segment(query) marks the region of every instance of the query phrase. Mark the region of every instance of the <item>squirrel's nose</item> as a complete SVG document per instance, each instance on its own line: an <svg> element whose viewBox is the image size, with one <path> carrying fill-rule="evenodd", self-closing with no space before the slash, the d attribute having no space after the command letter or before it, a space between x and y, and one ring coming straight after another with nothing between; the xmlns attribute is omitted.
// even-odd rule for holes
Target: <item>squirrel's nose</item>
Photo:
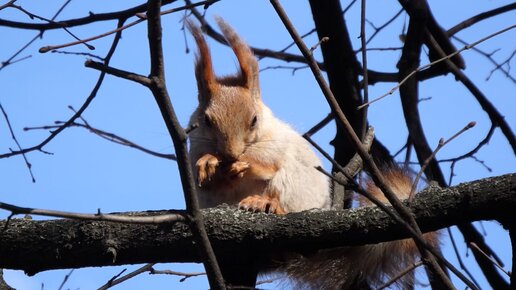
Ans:
<svg viewBox="0 0 516 290"><path fill-rule="evenodd" d="M238 160L243 153L245 149L245 143L239 140L233 136L229 136L229 134L220 139L219 140L218 147L219 151L224 159L228 162L233 162Z"/></svg>
<svg viewBox="0 0 516 290"><path fill-rule="evenodd" d="M237 161L240 154L236 154L233 152L227 152L223 154L224 160L230 163Z"/></svg>
<svg viewBox="0 0 516 290"><path fill-rule="evenodd" d="M234 146L227 146L223 153L224 159L229 162L233 162L237 161L242 154L242 150L243 151L239 146L232 145Z"/></svg>

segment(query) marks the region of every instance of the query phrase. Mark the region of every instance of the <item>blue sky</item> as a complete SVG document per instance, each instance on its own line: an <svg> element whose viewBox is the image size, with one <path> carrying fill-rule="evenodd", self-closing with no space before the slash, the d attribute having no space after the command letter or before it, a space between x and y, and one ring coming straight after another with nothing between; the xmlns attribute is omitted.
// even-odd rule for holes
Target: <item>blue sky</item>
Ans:
<svg viewBox="0 0 516 290"><path fill-rule="evenodd" d="M54 155L35 152L28 154L37 183L33 183L21 156L0 160L0 201L30 207L93 213L99 208L104 212L184 208L176 163L155 157L105 141L79 128L69 128L44 148ZM19 141L25 147L37 144L49 134L45 131L22 131L27 126L51 125L55 121L65 121L73 114L66 106L79 108L96 81L99 72L83 67L86 57L51 53L38 54L39 47L70 42L72 38L61 29L48 32L20 56L32 56L0 71L0 101L6 110ZM140 85L113 77L107 77L98 95L83 116L93 126L117 134L148 148L164 153L172 153L173 149L157 107L149 91ZM478 125L441 150L436 157L443 159L460 155L474 148L490 128L489 120L469 92L451 76L423 82L420 89L420 97L432 99L421 103L420 110L429 142L434 147L441 137L448 138L472 120ZM328 114L329 109L310 71L305 69L295 71L276 69L263 71L260 76L263 100L277 115L302 133ZM163 17L163 33L167 83L172 100L181 123L185 125L197 102L192 53L185 53L186 46L193 50L193 40L188 36L186 45L181 23L183 13ZM223 0L209 8L206 18L211 21L216 14L226 19L250 45L262 48L281 49L292 42L268 1L245 1ZM486 82L493 65L473 50L462 53L467 65L465 72L489 98L514 129L516 123L514 84L498 71ZM514 153L497 129L492 139L476 156L491 168L491 172L478 162L468 159L457 164L453 184L516 171ZM394 153L403 146L407 135L397 92L374 105L369 110L370 122L380 140ZM111 66L145 75L149 72L146 25L142 23L125 31ZM450 28L467 17L507 4L512 1L431 1L430 6L443 28ZM208 288L204 277L190 279L180 284L177 277L144 274L114 289L167 289L171 287L194 289ZM57 289L68 270L46 271L29 278L19 271L5 271L5 279L17 289L41 289L42 282L46 289ZM123 269L134 270L137 266L77 269L66 284L71 289L90 289L99 287ZM141 3L136 1L86 3L73 0L58 19L66 19L85 16L89 12L108 12ZM510 12L461 31L458 36L469 43L515 23L516 12ZM504 261L506 269L510 269L510 242L504 230L494 222L484 222L488 240ZM300 34L314 28L307 1L281 1ZM0 55L3 62L38 32L0 28L4 40ZM513 51L516 34L513 30L477 46L488 53L500 48L493 56L499 61L505 60ZM210 40L216 73L232 74L238 66L230 50ZM369 47L398 47L402 45L398 37L407 18L402 16L370 43ZM370 1L366 16L378 27L401 9L396 1L380 6ZM368 53L368 64L371 69L394 72L400 52ZM48 1L44 5L34 1L18 1L17 4L34 13L50 18L63 1ZM116 22L104 22L71 29L82 39L114 29ZM359 5L355 5L345 16L354 46L359 48ZM4 153L15 147L4 120L0 117L0 152ZM91 42L97 49L91 52L81 45L65 50L105 55L110 44L109 38ZM331 147L326 145L333 136L333 127L329 126L316 135L316 140L331 152ZM183 271L200 271L201 265L165 264L155 268ZM29 18L11 9L0 10L0 18L30 22ZM393 87L392 83L370 86L370 98L380 96ZM446 233L443 237L444 255L455 261ZM278 65L300 66L263 58L261 68ZM317 43L315 36L306 38L307 46ZM469 266L476 278L481 276L475 266ZM449 164L443 164L443 171L449 175ZM0 210L0 217L5 218L10 213ZM461 234L455 233L456 240L461 244ZM373 31L369 25L366 35L371 35ZM468 264L472 258L470 254L465 260ZM294 46L289 52L299 53ZM467 252L462 246L461 255Z"/></svg>

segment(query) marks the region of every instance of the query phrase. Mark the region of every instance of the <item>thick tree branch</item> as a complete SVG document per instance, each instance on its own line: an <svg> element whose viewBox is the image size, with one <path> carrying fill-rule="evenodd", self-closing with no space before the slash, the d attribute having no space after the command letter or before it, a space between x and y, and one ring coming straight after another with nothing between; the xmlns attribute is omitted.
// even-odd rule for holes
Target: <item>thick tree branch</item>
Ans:
<svg viewBox="0 0 516 290"><path fill-rule="evenodd" d="M360 69L360 65L354 53L347 27L342 15L342 9L339 1L321 1L313 0L309 2L318 36L318 38L328 37L329 41L322 43L321 48L328 78L329 87L333 93L340 108L348 119L356 132L361 132L363 125L363 112L356 110L357 106L362 103L362 97L360 93L358 78ZM337 130L336 135L331 144L340 150L335 150L335 154L334 159L341 164L347 164L356 152L351 142L346 136L344 127L337 121ZM338 171L334 167L332 171Z"/></svg>
<svg viewBox="0 0 516 290"><path fill-rule="evenodd" d="M449 29L446 33L448 36L452 36L458 32L479 22L494 16L511 11L516 9L516 3L512 3L492 10L486 11L472 17L461 22Z"/></svg>
<svg viewBox="0 0 516 290"><path fill-rule="evenodd" d="M451 54L457 51L456 49L445 31L442 29L433 15L428 5L427 1L421 1L399 0L400 3L411 18L416 18L420 19L420 13L424 11L426 19L424 23L422 23L425 27L439 44L446 54ZM440 58L431 45L429 45L430 41L426 35L423 35L423 40L429 48L429 57L431 61ZM455 54L450 60L461 69L465 69L465 63L460 54Z"/></svg>
<svg viewBox="0 0 516 290"><path fill-rule="evenodd" d="M12 219L5 229L5 221L0 222L0 258L0 268L19 269L31 274L50 269L160 262L201 262L200 258L188 225L183 222L169 223L158 225L141 225L91 221L63 220L39 221L28 219ZM216 251L224 255L237 256L243 253L262 257L276 251L305 251L327 247L359 245L409 237L404 229L375 206L349 210L331 211L308 211L281 216L266 214L255 214L225 207L203 210L209 236ZM421 192L410 206L420 227L425 232L479 220L498 220L506 224L514 223L513 213L516 208L516 173L479 180L444 189L437 187L431 187ZM154 215L155 212L139 214Z"/></svg>

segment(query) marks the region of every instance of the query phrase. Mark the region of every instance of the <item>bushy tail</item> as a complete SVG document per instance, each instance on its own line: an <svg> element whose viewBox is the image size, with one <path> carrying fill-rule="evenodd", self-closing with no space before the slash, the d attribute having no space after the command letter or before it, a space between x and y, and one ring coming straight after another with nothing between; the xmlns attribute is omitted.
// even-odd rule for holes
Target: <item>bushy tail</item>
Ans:
<svg viewBox="0 0 516 290"><path fill-rule="evenodd" d="M308 257L301 255L291 259L282 269L294 280L295 288L320 289L368 289L380 286L413 264L420 253L411 238L403 240L353 247L345 247L320 251L313 255ZM388 184L401 200L409 197L413 180L401 169L391 169L383 173ZM414 275L408 274L396 282L397 287L404 289L409 288L414 284ZM380 189L371 182L367 182L367 188L378 200L388 203ZM423 237L430 245L438 246L438 233L427 233ZM359 201L361 205L370 205L365 199L360 197Z"/></svg>

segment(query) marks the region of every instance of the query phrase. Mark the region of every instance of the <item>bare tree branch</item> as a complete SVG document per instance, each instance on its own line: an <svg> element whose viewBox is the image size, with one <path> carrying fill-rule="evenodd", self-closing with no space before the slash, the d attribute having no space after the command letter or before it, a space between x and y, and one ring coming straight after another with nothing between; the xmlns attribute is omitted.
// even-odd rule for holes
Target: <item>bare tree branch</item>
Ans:
<svg viewBox="0 0 516 290"><path fill-rule="evenodd" d="M470 122L462 129L451 137L449 139L445 140L442 138L440 139L437 147L436 148L428 158L421 164L421 168L416 177L413 183L409 197L409 202L412 200L415 195L418 184L420 179L426 168L429 164L435 157L438 151L448 143L457 137L461 134L470 129L476 125L476 122Z"/></svg>
<svg viewBox="0 0 516 290"><path fill-rule="evenodd" d="M128 215L112 214L102 214L99 208L96 214L87 214L71 212L52 210L21 207L6 203L0 202L0 209L6 210L11 212L10 217L21 214L63 218L79 220L107 221L112 222L126 223L143 224L157 224L174 222L179 221L186 221L188 217L180 212L175 212L154 216L146 217L133 214Z"/></svg>
<svg viewBox="0 0 516 290"><path fill-rule="evenodd" d="M83 128L100 137L114 143L133 148L156 157L158 157L173 160L178 160L174 154L167 154L154 151L146 148L118 135L90 126L86 121L85 124L75 122L71 124L70 123L70 127L76 127ZM32 130L46 130L55 129L59 127L59 125L53 125L51 126L29 127L24 128L25 131ZM62 122L58 121L55 123L60 124L64 122Z"/></svg>
<svg viewBox="0 0 516 290"><path fill-rule="evenodd" d="M469 78L452 62L447 58L442 49L440 49L439 44L435 42L429 35L430 41L435 48L436 53L443 59L449 69L458 80L463 83L466 88L470 91L485 112L487 113L493 124L499 127L505 136L512 148L514 153L516 154L516 137L502 115L501 115L497 109ZM512 29L516 28L516 24L494 33L499 34Z"/></svg>
<svg viewBox="0 0 516 290"><path fill-rule="evenodd" d="M140 274L148 271L152 271L152 267L156 264L154 263L149 263L121 277L117 277L120 275L118 275L109 280L107 283L97 289L100 290L105 290L110 288L121 283L130 279Z"/></svg>
<svg viewBox="0 0 516 290"><path fill-rule="evenodd" d="M40 30L40 32L11 56L6 60L1 62L0 67L0 71L9 65L30 57L32 56L21 57L23 58L16 60L14 60L14 59L27 48L38 39L39 39L43 36L44 32L44 30ZM58 10L50 20L54 21L58 16L71 1L72 0L67 0ZM4 6L8 6L16 1L16 0L12 1L8 3Z"/></svg>
<svg viewBox="0 0 516 290"><path fill-rule="evenodd" d="M11 137L21 152L22 148L18 140L17 139L11 124L8 117L7 113L1 103L0 104L0 110L2 113L4 117L11 135ZM36 182L34 175L32 171L32 166L30 162L29 162L25 153L22 154L22 155L29 172L33 183ZM12 148L11 151L13 151Z"/></svg>
<svg viewBox="0 0 516 290"><path fill-rule="evenodd" d="M180 125L169 97L165 81L162 42L160 10L161 0L149 0L148 15L148 32L151 68L149 77L152 83L149 87L156 101L173 142L177 158L177 162L187 210L191 224L191 229L197 242L197 246L200 251L210 284L210 287L214 289L226 289L225 283L223 278L216 258L205 229L203 217L200 211L192 169L190 165L187 147L187 136L185 131Z"/></svg>
<svg viewBox="0 0 516 290"><path fill-rule="evenodd" d="M108 222L63 220L39 221L28 219L12 219L6 229L6 221L0 221L0 257L0 268L21 269L31 274L50 269L162 262L200 262L200 257L188 224L183 222L156 225L126 224ZM385 212L373 206L350 210L328 211L310 211L283 215L257 214L224 207L203 210L209 235L219 254L239 256L243 253L263 258L273 252L296 251L304 252L316 249L340 246L354 246L409 237L408 233L395 221L387 217ZM423 232L427 232L454 225L480 220L497 220L510 224L516 204L516 173L466 183L448 188L431 187L421 192L410 207ZM159 212L141 212L137 215L159 215ZM113 262L113 255L105 251L111 247L117 255Z"/></svg>
<svg viewBox="0 0 516 290"><path fill-rule="evenodd" d="M0 159L5 158L11 157L16 155L25 154L34 151L42 151L43 153L43 148L59 134L64 130L78 118L82 115L82 114L88 107L96 96L104 80L106 72L101 72L97 81L94 87L87 98L83 104L79 109L68 121L63 124L57 129L51 132L49 136L39 144L31 147L16 151L13 151L9 153L0 154ZM106 65L108 65L116 49L119 42L121 36L121 32L118 32L114 37L112 44L105 58L104 63ZM118 27L123 26L123 21L118 21Z"/></svg>
<svg viewBox="0 0 516 290"><path fill-rule="evenodd" d="M127 19L134 16L139 13L147 12L147 3L142 4L138 5L124 10L106 13L94 13L90 12L87 16L81 18L69 19L48 23L34 23L18 22L0 19L0 26L23 29L42 31L57 29L60 29L64 27L74 27L97 22ZM176 0L164 0L162 5L166 5L178 1Z"/></svg>
<svg viewBox="0 0 516 290"><path fill-rule="evenodd" d="M429 251L431 247L425 243L422 238L422 234L417 223L410 212L410 210L403 205L386 183L383 176L370 155L362 144L348 120L341 110L332 92L327 85L313 57L297 33L280 4L275 0L270 0L277 13L299 48L307 60L310 67L316 79L334 114L336 114L336 119L345 130L344 131L367 166L371 172L371 176L375 183L382 191L401 217L407 221L410 226L407 230L414 230L414 240L424 259L435 275L444 286L449 289L453 289L451 282ZM474 289L477 288L471 283L464 277L460 277L466 279L465 283ZM447 265L452 266L448 262Z"/></svg>
<svg viewBox="0 0 516 290"><path fill-rule="evenodd" d="M416 68L408 74L394 87L386 93L382 95L367 103L367 102L360 106L359 105L359 109L366 107L375 102L380 100L385 97L394 93L398 89L406 82L418 72L426 68L428 68L443 62L451 61L450 60L454 56L465 50L470 49L479 44L485 41L498 35L513 29L516 28L516 25L512 25L510 26L495 32L485 37L470 44L465 45L464 47L448 55L440 54L440 58L437 59L427 64L420 66ZM435 46L438 43L434 43ZM436 50L436 56L438 53ZM432 43L432 41L429 42Z"/></svg>
<svg viewBox="0 0 516 290"><path fill-rule="evenodd" d="M58 45L53 45L41 47L39 50L40 53L45 53L52 50L73 46L79 44L84 44L87 42L99 39L110 35L126 29L138 24L147 20L146 15L138 14L136 15L139 19L110 31L85 39L80 40L75 37L77 41L69 43ZM181 11L189 9L196 6L211 4L220 0L206 0L208 1L203 1L192 4L160 12L161 15L164 15Z"/></svg>
<svg viewBox="0 0 516 290"><path fill-rule="evenodd" d="M516 9L516 3L512 3L489 11L483 12L459 23L447 30L448 36L453 36L458 32L479 22L494 16L511 11Z"/></svg>

